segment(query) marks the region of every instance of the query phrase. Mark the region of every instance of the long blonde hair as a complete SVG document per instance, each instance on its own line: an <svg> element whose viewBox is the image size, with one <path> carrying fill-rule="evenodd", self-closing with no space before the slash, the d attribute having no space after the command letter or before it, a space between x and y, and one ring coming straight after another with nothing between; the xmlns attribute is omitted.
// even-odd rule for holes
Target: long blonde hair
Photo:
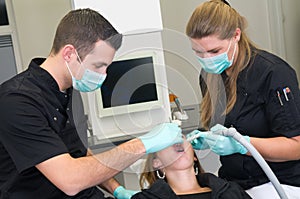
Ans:
<svg viewBox="0 0 300 199"><path fill-rule="evenodd" d="M215 35L222 40L227 39L231 39L234 35L237 28L241 29L241 35L239 43L238 41L239 52L231 72L230 77L224 84L227 93L226 108L223 114L229 113L233 108L236 101L236 95L237 87L236 83L239 72L243 70L248 64L253 53L250 49L255 49L254 44L250 41L245 32L247 24L246 19L243 17L234 9L220 0L211 0L200 4L194 11L187 24L186 31L187 36L194 39L200 39L204 37ZM206 83L208 87L205 92L201 104L201 123L207 130L210 126L211 119L215 112L215 106L222 97L218 91L220 90L220 75L211 74L207 74L207 79Z"/></svg>

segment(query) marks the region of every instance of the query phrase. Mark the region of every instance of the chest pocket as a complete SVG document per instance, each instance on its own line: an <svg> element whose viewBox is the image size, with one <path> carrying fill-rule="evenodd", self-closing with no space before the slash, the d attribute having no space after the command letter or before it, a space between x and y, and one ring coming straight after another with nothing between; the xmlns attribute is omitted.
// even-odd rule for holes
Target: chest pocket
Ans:
<svg viewBox="0 0 300 199"><path fill-rule="evenodd" d="M47 119L50 127L51 127L58 135L65 126L67 121L67 117L66 113L61 112L58 108L56 109L52 108L54 109L50 111L47 111L48 115L47 114Z"/></svg>

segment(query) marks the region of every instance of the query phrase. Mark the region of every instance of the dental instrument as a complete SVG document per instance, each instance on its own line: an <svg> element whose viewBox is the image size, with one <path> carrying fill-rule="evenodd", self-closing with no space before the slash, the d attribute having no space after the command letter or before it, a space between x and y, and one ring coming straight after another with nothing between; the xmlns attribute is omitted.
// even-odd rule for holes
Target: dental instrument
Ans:
<svg viewBox="0 0 300 199"><path fill-rule="evenodd" d="M222 136L232 137L241 144L251 153L253 157L257 162L263 170L275 188L277 192L281 199L288 199L288 198L281 185L277 178L269 166L261 155L255 148L252 144L247 141L235 128L231 127L225 130L219 130L214 132L215 134L224 135ZM202 137L200 133L187 138L187 141L191 141L200 137ZM212 133L212 131L205 131L208 133Z"/></svg>
<svg viewBox="0 0 300 199"><path fill-rule="evenodd" d="M198 134L195 134L191 136L186 138L187 141L189 142L202 136L199 132ZM212 131L204 131L207 133L212 133Z"/></svg>

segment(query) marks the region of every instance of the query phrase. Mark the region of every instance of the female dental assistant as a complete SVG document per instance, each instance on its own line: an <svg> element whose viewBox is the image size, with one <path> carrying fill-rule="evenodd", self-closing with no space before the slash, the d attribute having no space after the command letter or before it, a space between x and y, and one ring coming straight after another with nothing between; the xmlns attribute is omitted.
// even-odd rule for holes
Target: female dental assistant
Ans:
<svg viewBox="0 0 300 199"><path fill-rule="evenodd" d="M201 126L207 130L211 128L213 132L218 129L233 126L256 148L265 159L283 186L289 198L299 197L300 189L300 96L297 78L295 72L291 66L279 57L256 47L245 34L246 22L244 18L225 2L216 0L211 0L202 4L195 9L186 27L186 34L190 39L192 47L203 69L200 75L200 85L203 96L201 107ZM220 155L221 166L218 176L238 183L254 198L275 198L279 196L258 164L247 150L232 138L206 133L196 130L187 135L202 134L199 138L191 142L194 149L205 149L209 148L214 152Z"/></svg>

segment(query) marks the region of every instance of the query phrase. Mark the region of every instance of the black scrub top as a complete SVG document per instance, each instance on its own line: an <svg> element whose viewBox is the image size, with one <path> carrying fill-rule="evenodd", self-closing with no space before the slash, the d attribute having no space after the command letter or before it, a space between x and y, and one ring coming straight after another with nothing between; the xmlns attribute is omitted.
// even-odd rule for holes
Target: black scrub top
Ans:
<svg viewBox="0 0 300 199"><path fill-rule="evenodd" d="M156 180L150 187L146 189L142 189L142 190L131 197L133 199L209 199L207 198L214 199L251 199L251 198L241 186L234 182L230 182L220 178L210 173L201 173L196 176L198 183L201 187L207 187L211 189L211 192L193 193L195 194L178 195L174 192L170 186L165 180L161 179Z"/></svg>
<svg viewBox="0 0 300 199"><path fill-rule="evenodd" d="M249 64L239 75L237 81L237 100L235 105L231 112L226 115L224 125L226 127L235 127L239 133L252 137L267 138L282 136L289 138L300 135L300 96L297 78L294 70L284 61L278 57L265 51L257 50L256 54L251 60ZM220 159L222 165L219 171L219 176L228 180L237 182L245 189L260 185L269 181L263 171L253 157L240 154L234 154L226 156L221 156ZM277 162L267 162L281 183L300 187L300 160L295 161ZM200 85L202 92L206 89L206 72L202 71L200 77ZM221 75L224 82L229 78L224 71ZM214 116L214 121L218 121L217 117L222 118L222 116ZM211 126L216 125L213 122Z"/></svg>
<svg viewBox="0 0 300 199"><path fill-rule="evenodd" d="M91 188L83 191L73 197L67 196L56 187L36 169L36 165L48 159L61 154L68 153L74 158L86 156L87 150L86 120L83 111L82 102L78 91L72 94L72 89L68 89L65 93L59 91L59 88L56 82L48 72L40 67L44 59L37 59L31 61L29 68L1 85L0 90L0 194L0 198L32 199L35 198L95 198L103 198L103 194L96 188ZM77 129L73 119L76 119ZM81 127L83 131L77 134ZM72 110L72 105L77 108Z"/></svg>

